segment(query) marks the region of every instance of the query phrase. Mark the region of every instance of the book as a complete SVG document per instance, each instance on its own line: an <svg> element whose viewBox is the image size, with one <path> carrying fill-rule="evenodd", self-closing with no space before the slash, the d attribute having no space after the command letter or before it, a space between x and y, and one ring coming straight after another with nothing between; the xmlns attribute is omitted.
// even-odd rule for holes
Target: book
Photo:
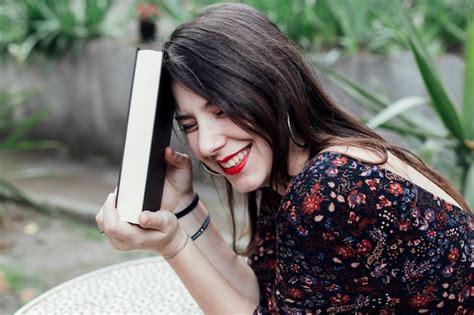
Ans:
<svg viewBox="0 0 474 315"><path fill-rule="evenodd" d="M169 73L162 67L163 55L161 51L149 50L142 50L138 48L136 53L130 97L123 153L117 187L116 206L120 219L137 225L139 215L143 210L156 211L160 209L166 170L166 162L164 158L164 150L170 143L172 125L174 109L171 93Z"/></svg>

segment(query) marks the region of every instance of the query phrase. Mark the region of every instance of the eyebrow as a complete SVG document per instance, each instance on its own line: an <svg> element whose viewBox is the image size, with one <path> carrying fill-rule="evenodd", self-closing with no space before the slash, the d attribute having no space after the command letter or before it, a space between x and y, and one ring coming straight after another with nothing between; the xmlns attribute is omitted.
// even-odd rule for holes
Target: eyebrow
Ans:
<svg viewBox="0 0 474 315"><path fill-rule="evenodd" d="M194 117L191 115L180 115L176 114L175 116L175 120L179 121L187 119L190 119ZM214 105L210 102L208 101L204 104L204 108L207 108L212 106Z"/></svg>
<svg viewBox="0 0 474 315"><path fill-rule="evenodd" d="M190 115L175 115L175 120L179 121L187 119L191 119L193 117Z"/></svg>

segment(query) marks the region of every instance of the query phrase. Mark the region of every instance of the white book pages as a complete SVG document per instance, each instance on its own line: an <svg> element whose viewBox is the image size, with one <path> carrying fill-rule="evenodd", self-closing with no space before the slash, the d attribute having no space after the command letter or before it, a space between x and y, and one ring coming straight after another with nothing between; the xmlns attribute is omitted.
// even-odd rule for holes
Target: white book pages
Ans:
<svg viewBox="0 0 474 315"><path fill-rule="evenodd" d="M137 55L130 102L125 143L119 185L119 192L117 202L117 209L121 220L133 223L138 223L138 216L142 212L147 179L150 154L157 103L162 60L162 52L149 50L138 50Z"/></svg>

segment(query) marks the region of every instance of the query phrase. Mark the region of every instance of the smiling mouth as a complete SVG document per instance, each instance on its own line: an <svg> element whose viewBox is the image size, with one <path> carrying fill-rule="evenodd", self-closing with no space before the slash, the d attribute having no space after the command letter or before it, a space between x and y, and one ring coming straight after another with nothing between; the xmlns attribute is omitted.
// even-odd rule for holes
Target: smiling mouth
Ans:
<svg viewBox="0 0 474 315"><path fill-rule="evenodd" d="M248 159L249 153L251 149L251 144L243 149L237 154L229 160L225 162L219 164L223 170L226 174L233 175L239 173L244 167Z"/></svg>

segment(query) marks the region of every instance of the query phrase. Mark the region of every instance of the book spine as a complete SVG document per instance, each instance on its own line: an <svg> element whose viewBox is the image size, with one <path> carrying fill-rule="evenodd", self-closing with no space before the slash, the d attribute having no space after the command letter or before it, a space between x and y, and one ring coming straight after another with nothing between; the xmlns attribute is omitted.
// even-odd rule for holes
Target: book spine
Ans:
<svg viewBox="0 0 474 315"><path fill-rule="evenodd" d="M150 153L147 177L147 181L144 198L143 209L154 211L161 209L161 204L164 181L160 181L166 176L166 168L167 164L164 157L165 153L165 147L169 146L173 121L174 107L172 103L170 80L169 75L166 69L162 68L157 101L157 110L154 123L152 142ZM157 145L160 143L166 145Z"/></svg>
<svg viewBox="0 0 474 315"><path fill-rule="evenodd" d="M117 208L118 197L120 192L120 183L122 172L122 168L124 156L126 140L126 136L128 127L128 121L130 117L131 101L132 97L132 93L130 93L129 96L128 104L129 104L126 118L125 123L126 121L124 136L122 144L123 151L122 152L122 159L120 165L121 165L118 178L117 185L117 189L115 203L115 208ZM138 46L135 53L134 67L133 65L133 67L131 84L130 89L130 91L132 91L134 83L136 67L137 65L138 51L139 53L140 49Z"/></svg>

